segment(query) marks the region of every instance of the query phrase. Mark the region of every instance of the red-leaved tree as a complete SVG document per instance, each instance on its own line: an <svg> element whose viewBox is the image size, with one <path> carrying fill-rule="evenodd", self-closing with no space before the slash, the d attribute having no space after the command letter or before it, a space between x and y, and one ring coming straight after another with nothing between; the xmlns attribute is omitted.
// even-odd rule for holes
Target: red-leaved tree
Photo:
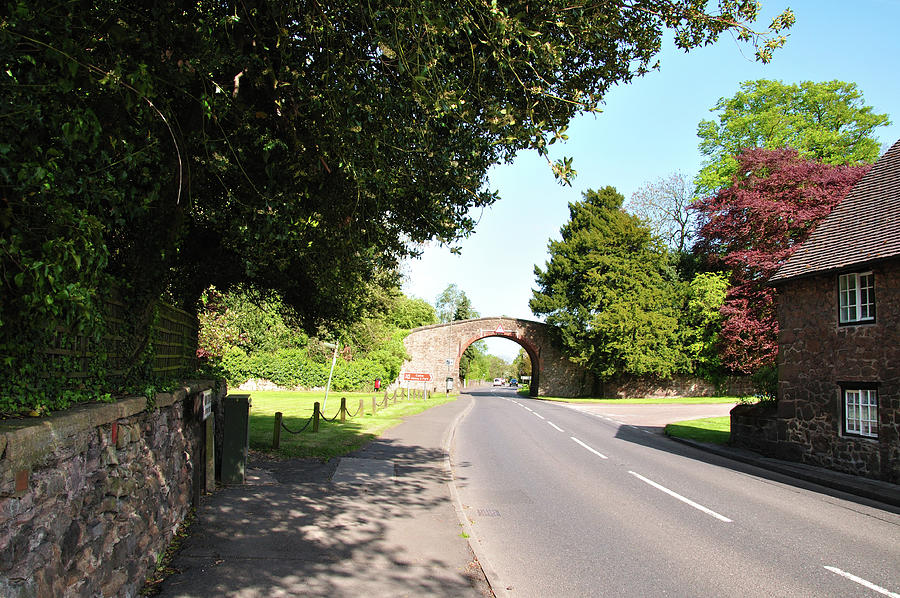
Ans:
<svg viewBox="0 0 900 598"><path fill-rule="evenodd" d="M765 284L776 270L809 235L811 231L846 195L852 187L869 169L870 165L857 166L833 165L803 159L792 149L769 150L751 147L737 156L738 167L731 186L722 189L713 196L694 203L692 207L699 215L700 229L695 250L705 254L714 267L727 267L732 273L731 285L722 309L721 358L724 365L735 372L751 373L776 362L778 325L775 310L775 291Z"/></svg>

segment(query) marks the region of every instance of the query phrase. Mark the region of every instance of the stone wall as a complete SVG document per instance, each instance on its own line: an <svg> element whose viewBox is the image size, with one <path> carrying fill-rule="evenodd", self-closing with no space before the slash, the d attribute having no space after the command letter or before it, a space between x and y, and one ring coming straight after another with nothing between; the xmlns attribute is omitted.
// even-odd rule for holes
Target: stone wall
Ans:
<svg viewBox="0 0 900 598"><path fill-rule="evenodd" d="M867 324L839 326L837 320L837 275L819 276L787 282L778 288L779 350L779 384L778 393L779 443L777 456L822 466L849 473L900 483L900 341L900 260L875 265L876 322ZM877 440L842 435L841 382L873 382L878 384L879 427Z"/></svg>
<svg viewBox="0 0 900 598"><path fill-rule="evenodd" d="M197 462L205 430L196 412L196 393L215 385L198 381L172 393L156 395L154 406L148 410L146 398L131 398L108 404L86 404L39 419L0 421L0 594L6 598L43 597L129 597L137 595L148 572L155 567L157 556L164 551L198 495L196 481L201 464Z"/></svg>
<svg viewBox="0 0 900 598"><path fill-rule="evenodd" d="M778 453L778 430L779 424L775 405L770 401L764 403L741 405L737 405L730 411L731 446L752 450L772 457Z"/></svg>
<svg viewBox="0 0 900 598"><path fill-rule="evenodd" d="M642 377L625 377L603 383L601 392L602 396L611 398L650 397L702 397L725 396L752 396L755 392L752 380L748 377L730 377L717 385L703 379L683 376L675 376L668 379L658 379Z"/></svg>

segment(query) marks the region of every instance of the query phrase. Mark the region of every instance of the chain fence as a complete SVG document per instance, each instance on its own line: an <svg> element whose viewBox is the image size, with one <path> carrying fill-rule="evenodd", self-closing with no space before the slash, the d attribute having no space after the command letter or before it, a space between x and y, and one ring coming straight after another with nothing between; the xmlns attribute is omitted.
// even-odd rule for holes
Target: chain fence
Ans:
<svg viewBox="0 0 900 598"><path fill-rule="evenodd" d="M332 417L328 417L322 413L319 401L314 403L313 413L299 429L293 430L285 424L282 412L276 412L275 417L272 448L277 450L280 446L280 439L282 430L293 435L300 434L310 428L312 433L318 432L320 422L335 423L339 418L341 424L348 418L353 418L366 415L364 399L360 399L357 409L351 413L346 406L346 397L341 397L341 404L339 410ZM372 415L376 414L379 408L385 408L400 401L428 400L428 391L407 389L405 396L400 387L394 389L393 394L385 390L380 400L377 395L372 397Z"/></svg>

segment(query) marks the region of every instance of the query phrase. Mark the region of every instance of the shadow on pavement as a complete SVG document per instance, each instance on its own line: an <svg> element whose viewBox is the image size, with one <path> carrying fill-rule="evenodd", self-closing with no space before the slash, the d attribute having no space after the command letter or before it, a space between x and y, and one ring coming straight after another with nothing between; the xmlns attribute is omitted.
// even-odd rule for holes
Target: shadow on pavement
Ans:
<svg viewBox="0 0 900 598"><path fill-rule="evenodd" d="M394 462L394 476L363 484L331 483L338 459L325 463L312 460L270 461L257 460L249 464L266 472L258 478L270 483L228 487L206 498L199 511L197 521L172 565L178 571L161 585L159 597L227 596L231 597L326 596L478 596L485 590L477 588L481 574L463 539L447 531L447 521L457 521L454 508L446 494L447 474L443 467L443 451L379 440L351 456L369 459L382 459ZM428 525L427 519L438 520L439 525Z"/></svg>

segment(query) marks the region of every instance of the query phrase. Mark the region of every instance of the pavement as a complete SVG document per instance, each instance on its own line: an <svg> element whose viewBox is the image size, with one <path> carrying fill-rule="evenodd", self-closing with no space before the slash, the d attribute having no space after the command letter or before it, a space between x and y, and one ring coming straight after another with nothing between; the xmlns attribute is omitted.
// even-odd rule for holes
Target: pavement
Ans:
<svg viewBox="0 0 900 598"><path fill-rule="evenodd" d="M413 416L353 454L324 463L314 460L266 461L251 457L245 485L228 486L204 498L188 536L170 566L177 571L161 584L158 596L168 598L220 597L239 598L270 598L294 596L363 597L369 598L410 596L491 597L490 587L468 543L451 489L448 458L449 435L473 399L467 396Z"/></svg>
<svg viewBox="0 0 900 598"><path fill-rule="evenodd" d="M475 597L493 596L488 579L495 578L486 562L484 570L470 547L449 468L448 452L455 425L465 416L474 399L466 396L411 417L354 454L324 463L314 460L266 461L254 456L248 467L247 484L226 487L204 498L189 534L170 565L175 572L160 585L158 596L165 598L227 597L232 598L272 598L293 596L374 597L420 596ZM889 505L900 506L900 486L804 465L767 458L746 450L686 440L675 439L708 452Z"/></svg>

